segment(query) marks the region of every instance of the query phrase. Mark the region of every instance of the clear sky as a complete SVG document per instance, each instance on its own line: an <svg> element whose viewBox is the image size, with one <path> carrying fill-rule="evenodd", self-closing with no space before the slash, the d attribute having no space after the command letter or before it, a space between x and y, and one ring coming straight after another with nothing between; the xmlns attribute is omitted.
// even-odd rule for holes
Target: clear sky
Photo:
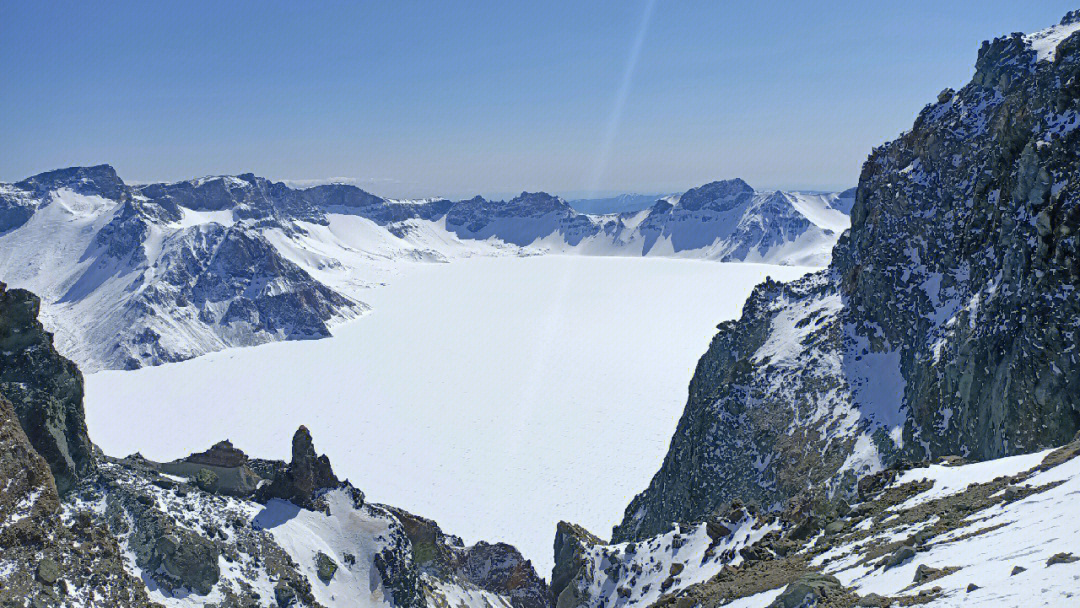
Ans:
<svg viewBox="0 0 1080 608"><path fill-rule="evenodd" d="M544 190L574 197L586 193L679 191L714 179L741 177L757 188L837 189L854 185L869 150L909 127L918 111L946 86L959 87L969 79L981 40L1014 31L1032 31L1055 24L1071 5L1053 0L856 2L817 3L624 1L518 2L29 2L0 0L0 181L11 181L60 166L111 163L126 181L172 180L249 171L275 179L313 180L347 176L366 189L386 196L499 196L524 190Z"/></svg>

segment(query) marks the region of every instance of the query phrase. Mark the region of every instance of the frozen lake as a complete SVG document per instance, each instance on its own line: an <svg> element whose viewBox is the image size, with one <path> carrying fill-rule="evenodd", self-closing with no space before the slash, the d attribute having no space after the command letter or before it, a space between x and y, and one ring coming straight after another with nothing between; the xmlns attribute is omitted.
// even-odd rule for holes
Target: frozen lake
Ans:
<svg viewBox="0 0 1080 608"><path fill-rule="evenodd" d="M749 290L767 275L784 280L798 277L809 269L692 260L551 255L527 258L504 257L457 260L449 264L410 264L388 284L362 296L374 311L335 329L333 339L279 343L219 352L190 361L134 371L107 371L87 376L86 409L90 433L107 454L124 455L137 451L154 460L171 460L205 448L225 437L252 456L289 459L291 436L300 423L310 427L317 451L328 455L336 473L366 492L369 500L394 505L438 521L444 531L462 536L467 544L481 540L512 542L549 578L556 522L565 518L607 538L633 494L644 489L661 462L686 399L688 383L719 322L736 317Z"/></svg>

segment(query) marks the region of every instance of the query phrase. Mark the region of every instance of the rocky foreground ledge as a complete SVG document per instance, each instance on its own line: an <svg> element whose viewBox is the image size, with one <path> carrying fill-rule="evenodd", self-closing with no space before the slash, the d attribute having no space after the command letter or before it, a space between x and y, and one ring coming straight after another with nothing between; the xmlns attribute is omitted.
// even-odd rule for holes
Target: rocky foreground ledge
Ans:
<svg viewBox="0 0 1080 608"><path fill-rule="evenodd" d="M677 525L672 531L639 541L608 544L576 525L561 523L555 545L557 562L551 585L557 608L644 606L671 608L731 606L765 608L940 605L945 606L1068 606L1080 601L1080 527L1075 520L1075 499L1080 489L1080 435L1059 449L975 463L947 457L936 464L900 465L862 479L853 504L840 499L790 502L784 512L764 513L735 501L701 523Z"/></svg>

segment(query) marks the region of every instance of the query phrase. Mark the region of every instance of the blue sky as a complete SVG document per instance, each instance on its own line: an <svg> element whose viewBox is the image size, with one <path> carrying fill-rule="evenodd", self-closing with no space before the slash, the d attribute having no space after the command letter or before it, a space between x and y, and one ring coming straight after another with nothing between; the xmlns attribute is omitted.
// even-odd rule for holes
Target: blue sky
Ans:
<svg viewBox="0 0 1080 608"><path fill-rule="evenodd" d="M586 193L679 191L714 179L742 177L757 188L835 189L854 185L869 150L909 127L918 111L946 86L959 87L969 80L980 41L1012 31L1033 31L1056 23L1070 7L1066 2L837 2L824 9L816 3L655 2L415 2L345 3L207 2L0 2L0 143L0 180L13 181L51 168L110 162L126 181L170 180L250 171L276 179L311 180L346 176L372 192L390 196L500 196L525 190L544 190L575 197Z"/></svg>

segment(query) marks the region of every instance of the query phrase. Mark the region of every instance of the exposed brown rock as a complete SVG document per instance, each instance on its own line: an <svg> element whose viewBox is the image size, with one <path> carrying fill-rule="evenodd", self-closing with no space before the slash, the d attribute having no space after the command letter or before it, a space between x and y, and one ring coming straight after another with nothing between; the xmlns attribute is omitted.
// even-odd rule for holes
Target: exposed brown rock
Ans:
<svg viewBox="0 0 1080 608"><path fill-rule="evenodd" d="M277 498L288 500L299 506L310 509L314 507L314 501L321 490L339 487L341 483L334 474L328 458L324 455L317 455L315 451L310 433L305 426L300 426L294 435L292 442L292 459L286 470L273 479L271 484L259 496L264 499Z"/></svg>

